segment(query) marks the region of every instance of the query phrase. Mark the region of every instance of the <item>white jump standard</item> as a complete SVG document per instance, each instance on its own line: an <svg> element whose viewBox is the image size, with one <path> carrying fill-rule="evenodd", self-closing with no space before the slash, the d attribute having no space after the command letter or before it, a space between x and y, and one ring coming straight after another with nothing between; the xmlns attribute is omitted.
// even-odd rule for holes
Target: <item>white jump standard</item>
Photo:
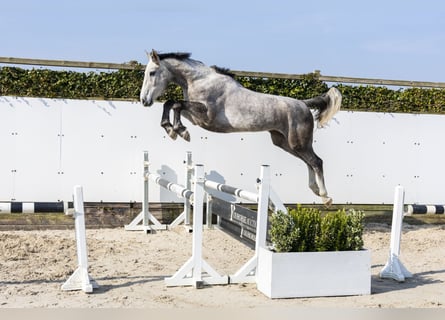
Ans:
<svg viewBox="0 0 445 320"><path fill-rule="evenodd" d="M204 187L205 180L204 173L204 169L202 165L197 165L194 167L193 192L189 190L185 189L177 195L189 195L189 198L193 204L193 231L192 254L191 258L171 277L165 279L166 286L177 286L192 285L199 288L207 284L228 284L228 277L219 275L202 257L203 225L203 217Z"/></svg>
<svg viewBox="0 0 445 320"><path fill-rule="evenodd" d="M205 180L203 168L200 164L195 167L193 198L193 241L192 256L174 276L166 279L166 286L194 285L199 288L204 284L252 283L256 282L256 272L258 265L258 255L260 247L266 247L266 240L269 200L275 201L274 205L277 210L286 210L273 192L273 197L271 200L270 171L270 167L265 165L261 166L258 194L209 180ZM210 190L215 190L229 194L258 204L257 211L256 236L255 254L235 274L228 276L221 276L208 265L202 258L202 244L203 210L204 192ZM206 271L208 277L204 278L201 271Z"/></svg>
<svg viewBox="0 0 445 320"><path fill-rule="evenodd" d="M74 272L62 286L61 289L65 291L78 290L82 290L87 293L92 293L94 288L98 288L98 284L88 275L88 258L86 242L85 224L83 198L83 191L81 186L75 186L73 196L74 210L69 210L65 213L68 215L73 215L75 222L76 239L77 249L78 267Z"/></svg>
<svg viewBox="0 0 445 320"><path fill-rule="evenodd" d="M141 231L150 232L153 230L164 230L168 227L166 225L162 224L150 213L149 208L149 174L150 176L149 167L149 163L148 152L144 151L143 175L144 179L142 210L133 220L129 225L125 225L125 230L132 231Z"/></svg>
<svg viewBox="0 0 445 320"><path fill-rule="evenodd" d="M404 213L403 214L404 206L404 188L398 185L395 189L393 211L392 222L391 235L390 248L389 259L388 261L379 274L380 278L389 278L401 282L405 281L405 278L412 277L412 274L406 269L402 263L399 258L400 252L400 245L402 225Z"/></svg>
<svg viewBox="0 0 445 320"><path fill-rule="evenodd" d="M184 203L184 213L169 226L187 221L187 207L193 206L193 221L192 256L173 276L165 279L166 286L184 286L191 285L199 288L205 285L236 283L252 283L256 281L256 272L258 265L258 256L259 248L266 246L267 225L269 201L275 211L280 210L287 211L270 186L270 167L265 165L261 166L260 177L257 181L257 192L252 192L213 181L205 179L204 169L202 165L191 166L191 153L187 153L186 164L186 170L187 186L192 186L192 189L169 181L156 174L148 172L148 153L144 151L144 178L144 192L147 196L144 200L146 204L144 208L148 208L148 180L154 182L157 186L165 189L175 194L179 197L188 201ZM234 274L229 276L223 276L218 274L202 257L204 200L207 193L213 190L257 204L255 232L255 255ZM136 228L130 230L143 230L139 224L142 220L143 211L130 225ZM212 208L212 199L208 203L208 208ZM208 222L211 220L211 216L207 216ZM149 210L145 210L146 215ZM125 230L129 230L128 225Z"/></svg>
<svg viewBox="0 0 445 320"><path fill-rule="evenodd" d="M413 276L402 263L399 258L402 229L403 220L404 216L415 214L443 214L445 210L444 205L420 205L416 204L412 205L407 205L407 211L404 213L404 206L405 192L403 186L397 186L395 189L394 198L390 246L390 252L388 261L380 272L379 274L380 278L387 278L402 282L407 278L409 278Z"/></svg>
<svg viewBox="0 0 445 320"><path fill-rule="evenodd" d="M150 173L149 168L149 159L148 152L144 150L144 176L143 197L142 210L133 220L129 225L125 225L125 230L130 231L141 231L150 232L153 230L165 230L168 228L172 228L184 222L185 227L190 225L191 205L189 197L190 198L186 191L190 191L191 187L191 178L193 170L191 159L191 152L187 152L185 162L186 166L185 175L186 185L185 187L172 183L169 181L154 173ZM162 224L150 211L149 206L149 180L163 187L168 190L180 194L178 195L184 199L184 211L169 225Z"/></svg>

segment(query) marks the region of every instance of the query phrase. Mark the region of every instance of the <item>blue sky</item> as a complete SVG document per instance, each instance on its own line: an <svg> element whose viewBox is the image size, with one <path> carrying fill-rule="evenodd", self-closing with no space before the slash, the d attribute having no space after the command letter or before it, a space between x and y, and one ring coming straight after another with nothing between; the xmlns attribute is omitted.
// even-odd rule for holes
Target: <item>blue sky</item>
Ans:
<svg viewBox="0 0 445 320"><path fill-rule="evenodd" d="M306 73L318 69L323 75L328 75L445 82L445 2L437 0L373 1L343 0L332 1L262 0L249 1L233 0L216 1L204 0L141 0L107 1L79 0L73 1L51 0L2 0L0 8L0 56L110 62L124 62L135 60L146 63L145 51L154 48L163 52L176 51L193 52L193 57L209 65L214 64L236 70L294 73Z"/></svg>

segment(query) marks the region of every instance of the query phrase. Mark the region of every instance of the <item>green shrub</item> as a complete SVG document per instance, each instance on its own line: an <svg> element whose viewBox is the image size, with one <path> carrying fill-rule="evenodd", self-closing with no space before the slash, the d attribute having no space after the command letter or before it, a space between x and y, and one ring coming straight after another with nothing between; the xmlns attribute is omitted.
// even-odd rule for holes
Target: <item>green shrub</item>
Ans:
<svg viewBox="0 0 445 320"><path fill-rule="evenodd" d="M16 67L0 67L0 96L15 96L61 98L94 98L115 99L138 100L140 90L144 76L143 66L134 61L129 63L134 66L134 70L121 70L106 72L89 72L59 71L47 69L24 69ZM341 91L343 98L341 110L349 110L383 112L434 113L445 113L445 89L408 88L393 89L381 86L336 84L335 86ZM290 79L238 76L234 78L245 87L258 92L287 96L299 99L307 99L322 94L328 90L328 85L319 79L319 74L315 73L304 74L301 79ZM158 100L162 101L183 99L182 89L172 83Z"/></svg>
<svg viewBox="0 0 445 320"><path fill-rule="evenodd" d="M272 241L277 252L290 252L294 251L294 246L295 239L299 239L299 229L295 225L293 218L290 214L286 214L281 211L271 217L271 226L269 232Z"/></svg>
<svg viewBox="0 0 445 320"><path fill-rule="evenodd" d="M350 208L348 216L347 214L348 219L347 228L347 242L346 244L347 250L359 250L363 249L364 244L363 237L364 224L363 223L364 215L363 211L357 211Z"/></svg>
<svg viewBox="0 0 445 320"><path fill-rule="evenodd" d="M308 208L303 208L299 205L297 209L291 210L289 214L287 214L280 212L272 216L270 234L272 240L278 252L291 252L316 251L316 241L318 236L321 216L319 210Z"/></svg>
<svg viewBox="0 0 445 320"><path fill-rule="evenodd" d="M299 252L322 251L336 251L359 250L363 249L363 212L352 210L346 211L342 210L332 213L328 213L324 217L318 209L306 208L299 206L288 213L278 212L271 217L271 227L269 232L274 248L277 252Z"/></svg>

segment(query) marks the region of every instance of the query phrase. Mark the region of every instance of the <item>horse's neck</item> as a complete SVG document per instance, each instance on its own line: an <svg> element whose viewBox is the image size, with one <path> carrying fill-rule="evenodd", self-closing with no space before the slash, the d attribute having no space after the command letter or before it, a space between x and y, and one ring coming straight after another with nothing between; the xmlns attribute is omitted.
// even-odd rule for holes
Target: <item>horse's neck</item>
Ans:
<svg viewBox="0 0 445 320"><path fill-rule="evenodd" d="M195 62L193 60L191 64L190 62L174 60L169 62L167 67L172 75L172 81L181 87L183 91L185 100L188 100L188 89L189 83L194 81L204 76L206 71L204 65L200 66L198 62L194 66Z"/></svg>

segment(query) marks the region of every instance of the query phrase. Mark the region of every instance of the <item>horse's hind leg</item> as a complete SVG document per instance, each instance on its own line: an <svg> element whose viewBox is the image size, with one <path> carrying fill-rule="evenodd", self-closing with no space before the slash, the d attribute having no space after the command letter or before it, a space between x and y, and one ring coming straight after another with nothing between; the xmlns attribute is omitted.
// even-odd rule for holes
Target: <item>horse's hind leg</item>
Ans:
<svg viewBox="0 0 445 320"><path fill-rule="evenodd" d="M332 199L328 197L327 192L324 181L323 170L323 162L314 152L311 145L307 146L304 148L299 148L295 146L292 149L287 139L284 135L277 131L270 131L272 140L275 145L279 147L302 160L306 163L308 168L309 182L309 187L316 195L321 197L324 204L328 206L332 203ZM310 142L312 140L307 140Z"/></svg>
<svg viewBox="0 0 445 320"><path fill-rule="evenodd" d="M297 123L289 126L291 129L288 136L288 143L294 154L295 155L300 158L308 165L309 181L309 186L314 193L321 197L324 204L329 206L332 202L332 198L328 197L325 185L323 171L323 160L317 156L313 150L312 146L313 136L313 122L312 117L307 117L304 122Z"/></svg>
<svg viewBox="0 0 445 320"><path fill-rule="evenodd" d="M163 108L163 113L161 121L161 125L166 131L169 136L174 140L177 138L177 134L175 131L173 126L170 121L170 111L175 103L175 102L170 100L166 102L165 101Z"/></svg>
<svg viewBox="0 0 445 320"><path fill-rule="evenodd" d="M320 190L317 183L315 173L312 167L308 164L307 167L308 167L309 183L309 187L316 195L320 195Z"/></svg>
<svg viewBox="0 0 445 320"><path fill-rule="evenodd" d="M314 193L321 197L324 204L328 206L332 203L332 199L329 197L325 186L323 170L323 163L322 159L317 156L311 147L309 147L303 151L301 150L295 151L296 155L306 162L308 166L309 180L309 186Z"/></svg>

